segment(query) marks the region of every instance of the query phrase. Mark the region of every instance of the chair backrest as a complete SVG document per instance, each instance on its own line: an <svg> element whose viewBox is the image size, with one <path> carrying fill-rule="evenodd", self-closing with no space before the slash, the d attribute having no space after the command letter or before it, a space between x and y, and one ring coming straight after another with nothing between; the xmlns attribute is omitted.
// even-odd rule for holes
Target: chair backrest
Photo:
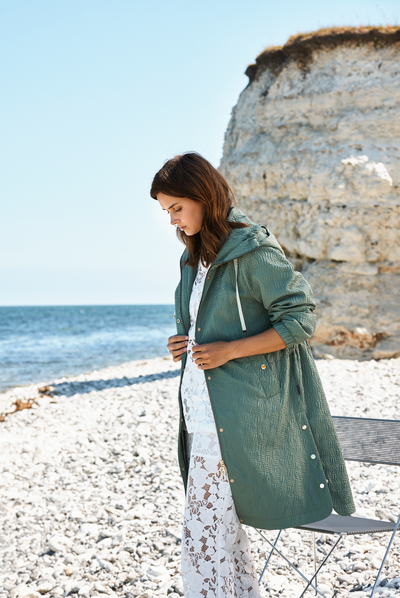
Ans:
<svg viewBox="0 0 400 598"><path fill-rule="evenodd" d="M343 455L345 460L354 461L361 461L379 464L400 465L400 420L389 420L333 416L333 420L340 443Z"/></svg>

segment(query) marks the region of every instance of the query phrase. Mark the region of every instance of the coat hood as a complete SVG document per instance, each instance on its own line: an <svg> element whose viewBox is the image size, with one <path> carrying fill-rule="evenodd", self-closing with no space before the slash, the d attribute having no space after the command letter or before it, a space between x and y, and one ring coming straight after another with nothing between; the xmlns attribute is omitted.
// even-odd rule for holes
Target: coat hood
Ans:
<svg viewBox="0 0 400 598"><path fill-rule="evenodd" d="M238 311L243 333L247 330L242 308L238 283L238 258L250 253L262 246L268 246L280 251L284 256L284 252L274 236L266 227L253 222L236 207L231 207L227 220L230 222L242 222L247 224L247 227L236 229L232 229L227 240L221 240L222 245L212 265L216 266L225 263L234 261L235 276L236 296ZM190 272L187 276L185 281L188 287L191 288L197 271L193 268L190 268ZM186 248L181 259L181 266L187 258L188 253Z"/></svg>
<svg viewBox="0 0 400 598"><path fill-rule="evenodd" d="M262 246L268 246L273 247L283 253L284 253L281 247L272 233L264 226L255 223L248 218L241 210L236 207L231 207L227 220L230 222L242 222L248 224L248 227L237 229L233 229L230 233L228 239L222 245L213 263L215 265L234 260ZM187 258L187 250L185 250L181 259L182 264Z"/></svg>

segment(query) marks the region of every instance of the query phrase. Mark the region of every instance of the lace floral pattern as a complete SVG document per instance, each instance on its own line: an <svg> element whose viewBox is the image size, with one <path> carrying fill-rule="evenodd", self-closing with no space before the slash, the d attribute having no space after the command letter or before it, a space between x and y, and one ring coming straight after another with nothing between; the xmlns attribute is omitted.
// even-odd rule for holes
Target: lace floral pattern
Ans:
<svg viewBox="0 0 400 598"><path fill-rule="evenodd" d="M218 437L216 431L215 433L209 432L211 433L198 433L188 435L192 437L190 451L189 455L202 456L206 456L219 457L221 460L220 454L220 450Z"/></svg>
<svg viewBox="0 0 400 598"><path fill-rule="evenodd" d="M185 598L259 598L260 594L256 574L252 563L249 542L237 516L230 487L220 450L219 442L204 372L198 369L192 358L192 349L195 343L195 335L197 315L208 270L200 262L190 298L190 325L187 358L181 391L184 415L187 429L186 440L189 457L189 475L184 516L182 546L182 574Z"/></svg>
<svg viewBox="0 0 400 598"><path fill-rule="evenodd" d="M211 434L195 433L193 437L183 529L182 548L182 574L185 598L259 598L260 594L256 574L251 559L249 541L238 519L234 505L229 483L222 470L218 438Z"/></svg>
<svg viewBox="0 0 400 598"><path fill-rule="evenodd" d="M200 432L216 432L214 419L212 409L209 398L207 386L205 379L204 370L199 370L193 359L192 349L196 342L195 336L197 316L206 277L209 267L205 267L199 262L197 275L193 284L190 300L189 308L190 314L190 327L188 333L189 339L187 349L187 359L182 382L181 392L184 416L188 433Z"/></svg>

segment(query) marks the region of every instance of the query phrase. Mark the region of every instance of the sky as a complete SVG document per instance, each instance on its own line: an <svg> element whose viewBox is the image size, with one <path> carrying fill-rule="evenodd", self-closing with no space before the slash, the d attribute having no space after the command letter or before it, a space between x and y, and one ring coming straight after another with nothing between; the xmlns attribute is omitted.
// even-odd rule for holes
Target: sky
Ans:
<svg viewBox="0 0 400 598"><path fill-rule="evenodd" d="M196 150L218 167L231 111L248 80L243 72L268 45L283 45L291 35L330 26L400 24L399 0L336 0L332 2L288 0L281 2L266 0L163 0L0 0L0 305L171 304L179 276L179 258L183 250L167 215L148 194L153 176L168 158L184 151Z"/></svg>

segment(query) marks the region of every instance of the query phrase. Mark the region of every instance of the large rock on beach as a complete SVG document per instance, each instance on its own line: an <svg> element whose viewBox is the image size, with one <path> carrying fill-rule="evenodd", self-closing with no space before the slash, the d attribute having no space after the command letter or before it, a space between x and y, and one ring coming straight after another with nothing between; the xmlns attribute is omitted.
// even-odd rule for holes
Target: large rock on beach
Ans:
<svg viewBox="0 0 400 598"><path fill-rule="evenodd" d="M296 269L302 271L312 286L317 300L319 326L311 342L317 353L357 359L394 357L400 354L400 27L323 30L291 38L284 47L267 48L247 70L249 81L233 110L226 134L220 169L232 186L241 209L257 222L262 222L276 235Z"/></svg>

